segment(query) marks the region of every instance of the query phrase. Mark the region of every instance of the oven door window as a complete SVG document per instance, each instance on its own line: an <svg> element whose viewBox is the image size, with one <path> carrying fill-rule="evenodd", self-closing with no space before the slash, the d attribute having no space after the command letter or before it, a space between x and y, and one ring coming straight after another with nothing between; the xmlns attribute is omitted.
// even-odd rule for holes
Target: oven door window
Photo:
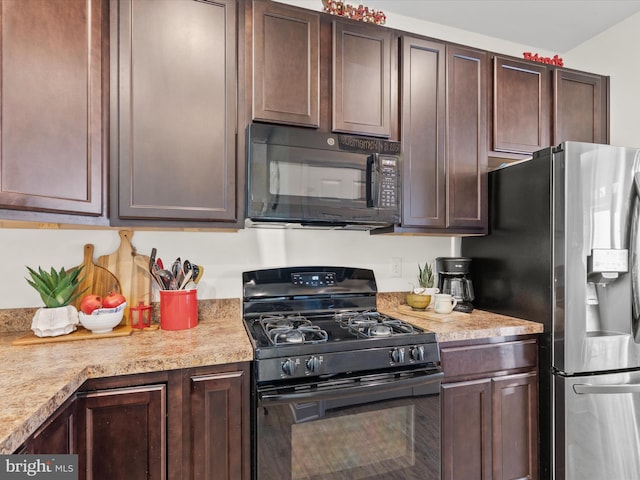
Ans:
<svg viewBox="0 0 640 480"><path fill-rule="evenodd" d="M296 403L262 406L257 411L257 444L258 452L257 479L262 480L280 480L378 479L392 480L421 479L440 479L440 408L438 394L397 398L376 399L370 395L334 400L323 400L306 403Z"/></svg>

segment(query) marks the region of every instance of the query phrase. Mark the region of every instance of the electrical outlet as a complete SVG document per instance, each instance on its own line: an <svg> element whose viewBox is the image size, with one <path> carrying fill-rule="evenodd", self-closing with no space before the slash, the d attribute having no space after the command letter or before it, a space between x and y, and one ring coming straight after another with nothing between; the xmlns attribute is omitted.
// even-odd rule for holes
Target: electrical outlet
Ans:
<svg viewBox="0 0 640 480"><path fill-rule="evenodd" d="M402 258L400 257L392 257L391 260L391 276L397 278L402 276Z"/></svg>

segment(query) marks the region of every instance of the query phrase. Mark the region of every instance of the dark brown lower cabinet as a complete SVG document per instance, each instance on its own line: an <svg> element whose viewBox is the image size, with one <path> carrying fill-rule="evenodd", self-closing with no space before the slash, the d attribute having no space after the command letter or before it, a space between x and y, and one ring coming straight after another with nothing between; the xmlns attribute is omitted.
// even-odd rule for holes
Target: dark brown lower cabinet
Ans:
<svg viewBox="0 0 640 480"><path fill-rule="evenodd" d="M82 478L111 480L116 478L159 479L166 479L166 415L167 387L164 383L78 393L78 438L79 468Z"/></svg>
<svg viewBox="0 0 640 480"><path fill-rule="evenodd" d="M196 375L190 377L191 387L191 427L192 437L191 448L193 460L193 478L198 479L220 478L229 480L247 478L243 472L243 416L242 411L243 397L249 397L249 391L243 386L247 376L241 370L223 373Z"/></svg>
<svg viewBox="0 0 640 480"><path fill-rule="evenodd" d="M491 379L483 379L474 381L454 383L442 386L442 479L484 479L491 478L491 450L485 447L491 444Z"/></svg>
<svg viewBox="0 0 640 480"><path fill-rule="evenodd" d="M75 396L66 402L45 422L38 429L23 445L16 453L21 454L34 454L46 452L52 454L71 454L74 450L74 428L76 415L76 405Z"/></svg>
<svg viewBox="0 0 640 480"><path fill-rule="evenodd" d="M444 344L441 351L445 379L442 385L442 478L448 480L492 479L497 480L538 479L538 400L537 349L536 339L516 339L498 343L459 342L451 345Z"/></svg>
<svg viewBox="0 0 640 480"><path fill-rule="evenodd" d="M249 396L249 364L241 363L89 380L28 439L15 453L30 454L57 453L78 453L79 479L161 479L180 480L213 478L225 480L241 480L250 478Z"/></svg>

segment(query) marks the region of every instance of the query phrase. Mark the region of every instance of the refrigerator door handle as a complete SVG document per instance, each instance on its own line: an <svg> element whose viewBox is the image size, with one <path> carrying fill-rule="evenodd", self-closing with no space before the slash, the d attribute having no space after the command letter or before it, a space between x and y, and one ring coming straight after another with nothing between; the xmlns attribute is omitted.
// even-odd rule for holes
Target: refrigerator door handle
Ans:
<svg viewBox="0 0 640 480"><path fill-rule="evenodd" d="M630 265L632 304L632 327L633 337L636 343L640 343L640 284L638 258L640 254L640 245L637 244L640 239L638 230L640 227L640 172L634 173L634 189L635 195L631 207L632 213L629 234Z"/></svg>
<svg viewBox="0 0 640 480"><path fill-rule="evenodd" d="M640 384L604 384L600 385L586 384L574 384L573 389L576 394L613 394L636 393L640 393Z"/></svg>

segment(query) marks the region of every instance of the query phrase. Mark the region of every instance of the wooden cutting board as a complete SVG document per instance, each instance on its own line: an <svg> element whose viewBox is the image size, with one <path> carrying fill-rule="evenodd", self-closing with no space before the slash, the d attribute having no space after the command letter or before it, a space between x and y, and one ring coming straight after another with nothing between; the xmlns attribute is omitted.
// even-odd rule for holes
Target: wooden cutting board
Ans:
<svg viewBox="0 0 640 480"><path fill-rule="evenodd" d="M432 320L444 322L448 321L464 319L468 319L469 315L468 313L453 311L448 314L441 314L437 313L431 309L421 310L415 310L407 304L400 304L397 308L400 313L422 319L427 320Z"/></svg>
<svg viewBox="0 0 640 480"><path fill-rule="evenodd" d="M103 296L111 291L120 292L121 288L117 277L107 269L95 264L93 259L94 247L91 243L84 246L84 256L83 263L75 268L84 267L81 276L83 279L79 285L78 292L88 289L71 303L79 310L81 301L85 295L94 294Z"/></svg>
<svg viewBox="0 0 640 480"><path fill-rule="evenodd" d="M119 230L120 242L119 248L114 252L110 254L101 256L96 260L97 265L108 270L116 276L120 283L120 292L127 300L127 306L121 324L130 324L130 307L142 304L149 305L151 301L151 278L148 270L149 260L149 256L138 254L132 243L133 232L129 230Z"/></svg>

